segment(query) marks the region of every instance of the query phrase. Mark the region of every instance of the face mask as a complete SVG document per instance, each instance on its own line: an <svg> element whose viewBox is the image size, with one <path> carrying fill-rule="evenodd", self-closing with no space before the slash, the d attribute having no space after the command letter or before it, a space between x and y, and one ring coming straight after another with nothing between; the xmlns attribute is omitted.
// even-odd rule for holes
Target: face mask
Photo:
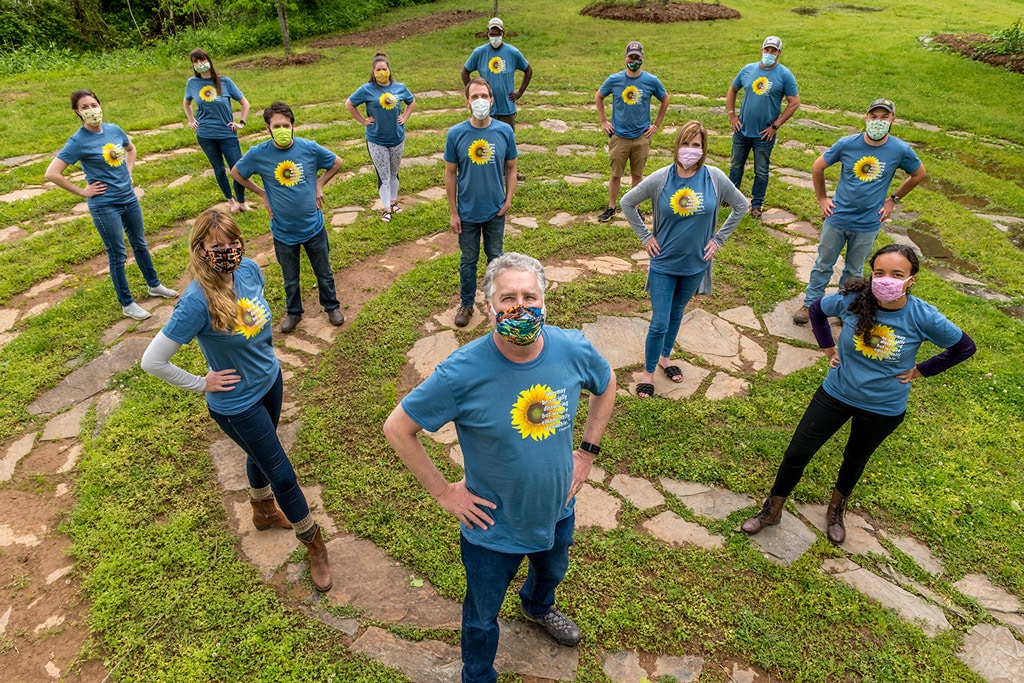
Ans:
<svg viewBox="0 0 1024 683"><path fill-rule="evenodd" d="M470 106L473 117L481 121L485 119L489 116L491 108L491 104L489 100L483 99L472 100Z"/></svg>
<svg viewBox="0 0 1024 683"><path fill-rule="evenodd" d="M904 284L912 278L908 278L903 280L897 278L887 277L873 277L871 280L871 290L875 297L880 303L885 304L895 301L902 297L904 292Z"/></svg>
<svg viewBox="0 0 1024 683"><path fill-rule="evenodd" d="M525 346L535 342L544 324L545 314L544 308L519 306L515 306L499 313L491 309L496 319L496 330L503 339L517 346Z"/></svg>
<svg viewBox="0 0 1024 683"><path fill-rule="evenodd" d="M390 81L390 71L386 69L374 71L374 76L375 80L378 84L383 86L388 84Z"/></svg>
<svg viewBox="0 0 1024 683"><path fill-rule="evenodd" d="M201 74L209 72L211 68L210 62L201 62L193 64L194 71Z"/></svg>
<svg viewBox="0 0 1024 683"><path fill-rule="evenodd" d="M628 62L626 65L629 70L634 72L639 70L643 63L643 59L631 62Z"/></svg>
<svg viewBox="0 0 1024 683"><path fill-rule="evenodd" d="M764 53L761 57L761 62L764 67L771 67L775 64L777 60L777 56L772 54Z"/></svg>
<svg viewBox="0 0 1024 683"><path fill-rule="evenodd" d="M99 126L102 122L102 109L98 107L80 111L79 113L82 119L87 124L93 126Z"/></svg>
<svg viewBox="0 0 1024 683"><path fill-rule="evenodd" d="M882 139L888 134L891 124L891 122L887 119L875 119L866 122L866 130L868 137L872 140L877 141Z"/></svg>
<svg viewBox="0 0 1024 683"><path fill-rule="evenodd" d="M700 161L703 151L701 148L685 147L681 147L677 154L677 160L684 169L687 169L695 165Z"/></svg>
<svg viewBox="0 0 1024 683"><path fill-rule="evenodd" d="M216 271L222 273L230 273L235 271L239 267L244 251L244 247L239 246L237 247L230 247L206 250L206 262Z"/></svg>
<svg viewBox="0 0 1024 683"><path fill-rule="evenodd" d="M280 147L288 147L292 143L293 133L292 128L281 128L272 129L271 134L276 145Z"/></svg>
<svg viewBox="0 0 1024 683"><path fill-rule="evenodd" d="M503 36L489 36L489 42L492 48L496 49L500 48L503 43Z"/></svg>

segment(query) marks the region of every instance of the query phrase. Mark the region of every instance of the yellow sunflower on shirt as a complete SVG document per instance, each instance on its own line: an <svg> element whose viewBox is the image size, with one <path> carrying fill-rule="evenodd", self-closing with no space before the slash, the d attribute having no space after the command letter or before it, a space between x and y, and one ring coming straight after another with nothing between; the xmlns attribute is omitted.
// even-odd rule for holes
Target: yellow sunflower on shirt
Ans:
<svg viewBox="0 0 1024 683"><path fill-rule="evenodd" d="M631 105L637 104L641 99L641 94L639 89L635 86L628 86L623 91L621 96L624 103Z"/></svg>
<svg viewBox="0 0 1024 683"><path fill-rule="evenodd" d="M480 165L486 164L494 157L494 150L490 143L484 139L478 139L472 143L468 151L469 159L474 163Z"/></svg>
<svg viewBox="0 0 1024 683"><path fill-rule="evenodd" d="M216 88L212 85L207 85L200 89L199 95L202 100L206 102L210 102L214 101L217 97L217 93Z"/></svg>
<svg viewBox="0 0 1024 683"><path fill-rule="evenodd" d="M771 90L771 83L767 77L762 76L753 81L751 88L752 92L757 95L765 95Z"/></svg>
<svg viewBox="0 0 1024 683"><path fill-rule="evenodd" d="M275 169L274 176L278 183L287 187L291 187L299 183L302 177L302 171L301 167L291 160L286 160L279 163Z"/></svg>
<svg viewBox="0 0 1024 683"><path fill-rule="evenodd" d="M867 182L875 180L881 175L882 167L877 157L871 156L866 156L859 159L853 166L853 172L859 181Z"/></svg>
<svg viewBox="0 0 1024 683"><path fill-rule="evenodd" d="M523 439L530 438L536 441L545 439L554 433L561 422L566 408L559 400L551 388L545 385L535 384L528 389L520 392L518 397L510 412L513 427L518 430Z"/></svg>
<svg viewBox="0 0 1024 683"><path fill-rule="evenodd" d="M393 110L397 103L397 98L392 93L386 92L380 96L378 102L381 107L386 110Z"/></svg>
<svg viewBox="0 0 1024 683"><path fill-rule="evenodd" d="M102 155L105 162L112 167L119 167L124 163L126 155L124 149L121 145L113 143L108 143L102 147Z"/></svg>
<svg viewBox="0 0 1024 683"><path fill-rule="evenodd" d="M683 187L673 194L670 201L673 213L683 217L690 216L697 212L701 207L701 199L694 190L688 187Z"/></svg>
<svg viewBox="0 0 1024 683"><path fill-rule="evenodd" d="M500 57L496 56L489 60L488 64L488 68L491 73L498 74L504 72L505 68L505 63Z"/></svg>
<svg viewBox="0 0 1024 683"><path fill-rule="evenodd" d="M269 320L269 312L256 300L245 298L238 300L238 315L233 328L235 333L239 333L250 339L258 334Z"/></svg>
<svg viewBox="0 0 1024 683"><path fill-rule="evenodd" d="M895 332L890 326L875 324L866 336L861 334L854 335L855 349L867 357L876 360L885 360L895 353L898 345Z"/></svg>

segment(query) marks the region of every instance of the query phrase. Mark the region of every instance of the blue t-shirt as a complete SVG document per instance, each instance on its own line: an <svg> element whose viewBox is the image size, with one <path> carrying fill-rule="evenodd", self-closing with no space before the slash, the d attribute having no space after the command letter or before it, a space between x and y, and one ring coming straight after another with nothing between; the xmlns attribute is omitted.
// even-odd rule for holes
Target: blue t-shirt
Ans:
<svg viewBox="0 0 1024 683"><path fill-rule="evenodd" d="M542 330L544 346L538 358L526 363L511 362L498 349L490 333L453 352L427 379L400 402L407 415L420 426L434 432L448 422L454 422L464 458L467 487L477 495L495 503L498 508L486 511L496 522L488 528L460 526L463 536L474 545L505 553L528 553L552 548L555 523L572 513L574 500L567 504L573 469L573 430L581 389L602 395L612 375L609 364L580 332L546 325Z"/></svg>
<svg viewBox="0 0 1024 683"><path fill-rule="evenodd" d="M858 295L852 293L844 295L832 294L820 299L821 309L826 315L843 319L843 327L838 342L840 365L829 370L822 387L831 396L850 405L879 414L893 416L905 413L911 383L901 383L895 376L915 367L917 351L925 340L943 348L950 348L962 338L962 331L931 305L911 295L904 307L894 312L878 307L875 325L872 329L870 345L854 335L858 317L847 309Z"/></svg>
<svg viewBox="0 0 1024 683"><path fill-rule="evenodd" d="M760 138L761 131L767 128L779 115L783 97L789 98L798 94L797 83L792 73L787 67L777 63L773 68L765 69L759 61L744 66L734 79L732 86L743 91L740 112L741 127L740 134L746 137Z"/></svg>
<svg viewBox="0 0 1024 683"><path fill-rule="evenodd" d="M645 133L651 124L651 116L650 109L652 96L660 101L664 100L667 94L665 88L657 77L642 70L637 77L630 77L627 71L623 70L608 77L602 85L599 91L602 97L612 96L612 125L616 136L626 139L634 139Z"/></svg>
<svg viewBox="0 0 1024 683"><path fill-rule="evenodd" d="M469 120L451 127L447 134L444 161L458 164L457 186L457 207L460 220L472 223L482 223L494 218L505 202L505 163L518 156L514 133L509 125L492 118L490 124L484 128L474 128Z"/></svg>
<svg viewBox="0 0 1024 683"><path fill-rule="evenodd" d="M889 195L889 187L897 169L901 169L909 174L915 173L922 163L908 143L889 135L883 145L873 146L865 142L863 132L842 138L823 154L824 160L830 165L838 161L842 166L841 173L833 199L835 209L828 221L839 229L858 231L877 231L880 227L879 211Z"/></svg>
<svg viewBox="0 0 1024 683"><path fill-rule="evenodd" d="M476 71L490 84L493 97L491 115L511 115L517 113L516 103L509 99L508 95L515 90L514 76L516 70L525 71L530 65L517 48L504 43L496 50L488 43L475 49L464 65L465 69L470 72Z"/></svg>
<svg viewBox="0 0 1024 683"><path fill-rule="evenodd" d="M197 106L195 117L199 124L196 134L198 138L219 139L237 137L237 133L227 125L233 121L231 100L240 101L245 97L229 77L219 76L222 94L218 95L213 79L192 77L187 81L184 98L188 102L195 102Z"/></svg>
<svg viewBox="0 0 1024 683"><path fill-rule="evenodd" d="M369 142L390 148L398 145L405 140L405 127L397 122L402 110L402 103L409 104L413 102L413 96L404 84L395 82L385 86L380 86L375 83L365 83L348 98L354 107L365 104L366 116L374 117L374 123L366 127L366 137Z"/></svg>
<svg viewBox="0 0 1024 683"><path fill-rule="evenodd" d="M301 244L318 235L324 228L324 217L316 202L316 185L318 171L332 168L336 159L336 155L312 140L295 137L291 146L285 149L278 149L271 139L250 148L235 166L243 177L260 175L273 213L270 226L273 237L287 245Z"/></svg>
<svg viewBox="0 0 1024 683"><path fill-rule="evenodd" d="M703 273L711 263L703 258L705 248L715 232L714 216L717 198L710 174L706 166L702 165L695 175L689 178L682 178L674 170L669 172L662 192L659 198L659 220L655 233L660 249L660 254L650 260L650 270L666 275L687 276Z"/></svg>
<svg viewBox="0 0 1024 683"><path fill-rule="evenodd" d="M71 136L56 157L69 165L80 162L88 183L99 181L107 184L107 190L102 194L88 197L87 202L90 209L117 204L123 204L137 201L127 163L126 149L130 144L130 139L120 127L111 123L102 123L100 132L92 133L83 126Z"/></svg>
<svg viewBox="0 0 1024 683"><path fill-rule="evenodd" d="M166 337L180 344L186 344L196 338L211 371L234 368L241 379L231 391L205 393L210 410L225 415L234 415L242 412L261 400L277 379L280 368L272 343L272 321L270 308L263 295L264 277L258 265L250 259L244 258L234 274L234 288L238 304L238 317L232 331L224 333L215 331L212 326L205 294L196 281L192 281L181 296L169 320L161 331Z"/></svg>

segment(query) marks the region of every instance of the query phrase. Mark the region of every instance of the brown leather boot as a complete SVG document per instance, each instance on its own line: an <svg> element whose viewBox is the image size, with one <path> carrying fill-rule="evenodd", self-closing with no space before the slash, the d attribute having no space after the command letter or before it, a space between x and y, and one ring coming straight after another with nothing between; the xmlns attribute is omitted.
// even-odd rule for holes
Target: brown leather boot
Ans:
<svg viewBox="0 0 1024 683"><path fill-rule="evenodd" d="M330 590L333 584L329 564L327 550L319 527L317 525L309 541L299 538L307 550L310 568L311 580L317 591L326 592Z"/></svg>
<svg viewBox="0 0 1024 683"><path fill-rule="evenodd" d="M766 527L779 524L786 497L778 496L771 496L766 498L760 511L755 516L748 519L742 524L741 529L744 533L751 535L757 534Z"/></svg>
<svg viewBox="0 0 1024 683"><path fill-rule="evenodd" d="M270 497L262 500L257 500L249 499L253 509L253 522L256 529L261 531L276 527L287 529L291 529L292 525L278 508L274 498Z"/></svg>
<svg viewBox="0 0 1024 683"><path fill-rule="evenodd" d="M826 514L827 535L830 541L835 544L840 544L844 542L846 535L844 517L846 509L848 497L842 495L838 490L834 489L831 500L827 507Z"/></svg>

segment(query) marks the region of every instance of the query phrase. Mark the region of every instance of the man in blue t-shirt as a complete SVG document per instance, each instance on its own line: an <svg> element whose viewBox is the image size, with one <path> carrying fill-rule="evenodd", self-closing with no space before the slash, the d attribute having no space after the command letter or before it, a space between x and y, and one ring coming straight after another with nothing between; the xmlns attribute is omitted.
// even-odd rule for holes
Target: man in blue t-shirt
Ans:
<svg viewBox="0 0 1024 683"><path fill-rule="evenodd" d="M643 178L643 173L649 152L651 136L660 128L669 104L667 91L657 77L642 70L644 51L641 42L633 41L626 46L625 55L626 69L608 77L595 94L595 103L602 128L609 137L609 153L611 165L608 208L597 217L600 222L608 222L615 214L621 180L628 160L633 188L637 186ZM658 99L660 105L655 121L651 124L650 111L652 97ZM603 100L612 95L612 121L608 122Z"/></svg>
<svg viewBox="0 0 1024 683"><path fill-rule="evenodd" d="M888 133L895 118L895 105L890 99L880 98L871 103L865 117L865 132L842 138L816 160L812 166L813 185L823 218L817 256L811 271L803 305L793 316L793 323L806 324L809 319L808 308L816 301L822 298L840 252L846 247L845 264L840 280L840 287L849 277L863 277L864 262L871 252L882 222L888 219L895 207L926 175L925 168L911 146ZM842 168L833 199L826 194L825 169L837 161ZM909 174L892 195L888 194L890 185L898 168Z"/></svg>
<svg viewBox="0 0 1024 683"><path fill-rule="evenodd" d="M466 327L474 311L477 270L481 240L488 264L502 253L505 218L516 189L517 148L511 127L490 115L493 99L490 83L477 76L466 87L467 105L471 112L470 119L449 129L444 153L445 169L445 187L450 210L450 224L460 243L460 306L453 321L457 327Z"/></svg>
<svg viewBox="0 0 1024 683"><path fill-rule="evenodd" d="M616 381L608 363L580 332L544 325L544 271L538 260L511 251L489 263L483 285L494 331L455 351L421 384L408 394L386 420L383 432L401 459L433 498L460 522L460 549L468 586L463 607L461 642L463 683L493 683L497 678L493 663L499 639L498 613L524 556L530 561L528 575L519 595L523 615L539 624L562 645L575 645L581 636L575 623L555 607L555 590L566 574L573 534L575 498L589 474L615 403ZM438 470L416 436L423 429L434 431L453 421L464 459L465 477L450 483ZM587 417L579 447L574 450L573 432L581 390L590 392Z"/></svg>
<svg viewBox="0 0 1024 683"><path fill-rule="evenodd" d="M336 293L333 273L330 263L329 244L322 211L324 196L323 188L341 168L341 159L314 141L294 137L294 114L289 106L281 102L275 102L264 111L264 120L272 138L249 149L231 170L233 178L262 199L268 210L276 257L281 266L286 296L286 315L282 321L281 332L288 333L294 331L304 312L300 286L300 249L304 248L317 280L319 301L332 325L339 326L345 322ZM251 175L259 175L263 182L263 189L250 180ZM319 170L325 171L317 178Z"/></svg>
<svg viewBox="0 0 1024 683"><path fill-rule="evenodd" d="M747 160L752 150L754 158L754 176L750 214L755 219L760 219L769 177L770 156L775 143L777 130L793 115L800 105L797 83L791 71L779 62L783 43L778 36L769 36L763 42L760 61L748 64L740 70L727 91L727 111L733 136L730 172L730 179L736 187L740 188ZM743 94L740 113L736 114L736 95L742 90ZM786 98L786 108L780 112L782 98Z"/></svg>
<svg viewBox="0 0 1024 683"><path fill-rule="evenodd" d="M477 47L465 63L462 69L461 76L464 86L468 85L471 79L472 72L476 72L490 84L494 97L490 116L511 126L514 132L517 109L517 102L525 92L532 78L533 72L532 68L518 49L504 42L504 23L500 18L494 17L487 24L488 44ZM524 73L520 88L516 91L514 82L516 70Z"/></svg>

